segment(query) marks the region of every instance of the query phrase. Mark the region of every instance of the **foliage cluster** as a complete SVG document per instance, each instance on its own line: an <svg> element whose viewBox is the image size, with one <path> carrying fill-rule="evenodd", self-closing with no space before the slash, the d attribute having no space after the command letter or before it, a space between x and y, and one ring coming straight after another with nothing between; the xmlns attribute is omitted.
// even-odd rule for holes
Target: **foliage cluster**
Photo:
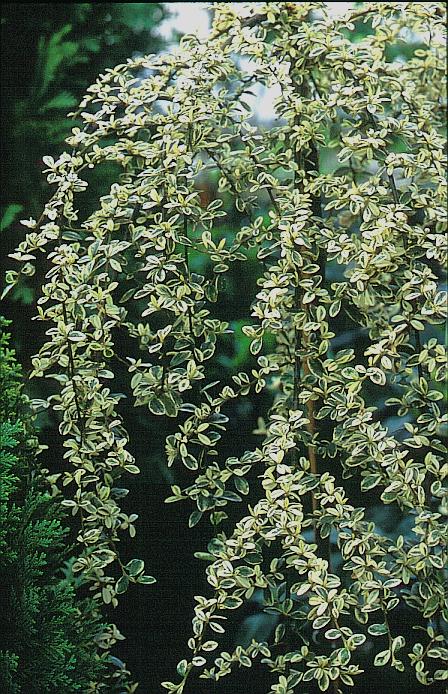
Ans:
<svg viewBox="0 0 448 694"><path fill-rule="evenodd" d="M34 215L42 206L49 192L41 178L42 150L50 154L59 152L73 124L66 111L76 106L89 84L92 76L132 55L160 49L161 42L153 30L167 13L162 3L53 3L3 3L1 14L2 71L3 85L1 111L4 140L2 163L3 192L0 213L0 231L11 228L24 208ZM32 285L14 293L14 300L29 304L36 290ZM4 237L3 243L7 249L9 239Z"/></svg>
<svg viewBox="0 0 448 694"><path fill-rule="evenodd" d="M114 691L115 685L123 686L125 669L111 665L108 649L111 639L110 629L103 625L99 607L92 599L79 597L77 591L80 587L70 574L68 565L63 575L64 562L69 556L68 531L62 524L66 519L58 498L52 497L50 485L38 460L40 449L35 435L28 401L22 393L21 373L12 350L8 348L9 335L5 332L6 322L1 318L0 362L0 582L2 593L2 648L0 652L0 689L6 694L68 694L74 692L100 691L91 689L92 683L109 681L109 691Z"/></svg>
<svg viewBox="0 0 448 694"><path fill-rule="evenodd" d="M68 469L52 479L68 495L64 503L79 522L78 556L72 568L90 582L94 598L114 605L131 583L151 583L141 559L123 564L116 545L124 533L134 534L135 515L123 512L119 503L128 491L118 483L123 473L138 474L119 411L124 396L153 415L175 421L166 440L167 465L182 465L192 477L188 486L174 485L168 502L188 503L190 527L208 516L216 533L205 556L212 597L197 597L189 655L178 663L178 682L164 682L166 690L182 694L193 673L216 682L237 667L250 668L257 656L274 676L271 692L288 694L304 687L344 691L361 679L365 660L415 677L424 686L447 678L445 643L448 614L446 583L446 417L441 408L447 356L437 328L446 318L446 296L440 287L446 260L445 99L444 6L440 3L364 3L341 17L329 16L322 2L249 3L243 16L229 3L216 3L212 35L204 42L187 35L173 54L132 59L101 75L89 89L74 117L83 119L67 140L72 151L45 158L48 182L56 188L39 219L23 220L30 232L13 255L21 270L8 273L9 288L34 272L38 255L47 275L38 300L37 318L47 324L47 340L33 360L33 375L55 383L52 395L35 405L58 413ZM250 341L251 369L233 374L229 382L208 380L231 326L216 316L228 272L256 257L259 288L242 332ZM226 618L255 595L278 622L268 640L218 652ZM257 448L222 459L219 444L233 432L225 408L250 394L266 399ZM267 132L253 123L250 99L254 85L277 87L276 122ZM119 173L92 213L80 213L90 174L113 162ZM390 539L369 519L365 509L373 499L394 508L410 530ZM405 61L392 59L389 48L411 33L419 37L420 47ZM257 498L231 527L225 507L244 499L251 487ZM212 171L218 174L215 198L205 204L200 194L201 180ZM117 363L128 367L129 385L125 394L112 390ZM336 348L341 321L360 337L349 349ZM406 638L392 618L400 609L411 615L415 629ZM357 20L369 29L357 44L347 38ZM228 218L240 220L232 233L222 232ZM360 493L368 502L360 507L350 501ZM119 334L126 347L122 354L114 348ZM395 429L385 424L386 414L395 416ZM336 163L323 171L324 156Z"/></svg>

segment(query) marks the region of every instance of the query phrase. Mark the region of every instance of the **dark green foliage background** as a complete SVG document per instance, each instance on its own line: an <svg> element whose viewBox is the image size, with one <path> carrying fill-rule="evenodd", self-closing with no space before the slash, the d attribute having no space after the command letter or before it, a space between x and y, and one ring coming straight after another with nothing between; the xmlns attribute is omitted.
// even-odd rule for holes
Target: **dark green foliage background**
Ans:
<svg viewBox="0 0 448 694"><path fill-rule="evenodd" d="M59 154L73 122L66 117L99 73L137 53L156 52L164 47L153 31L166 12L160 3L4 3L2 9L2 106L3 146L2 155L1 262L10 268L7 256L25 234L17 220L39 215L49 194L42 174L42 156ZM142 472L137 479L128 480L130 495L124 503L125 511L138 513L137 536L130 547L121 547L124 562L133 556L141 556L158 582L151 587L134 586L110 616L126 637L116 654L127 663L142 692L159 691L159 681L172 678L178 660L184 655L192 617L193 595L207 593L203 561L194 557L195 552L205 551L213 531L201 523L191 531L187 524L188 510L179 504L166 506L163 501L170 493L170 482L182 485L184 472L165 468L164 440L169 428L162 432L142 412L124 404L122 411L131 439L131 449ZM256 291L256 262L247 261L239 274L237 264L226 280L226 297L214 317L229 321L235 332L227 340L221 355L221 376L252 368L255 362L249 351L249 340L241 332L242 319L250 316L250 302ZM3 303L2 312L12 320L12 341L26 374L32 357L43 340L42 324L30 321L34 313L33 301L43 274L36 274L26 288L19 288ZM240 454L258 444L253 432L267 403L248 398L225 413L231 418L228 437L222 448L223 456ZM238 642L246 644L254 637L265 638L276 623L253 602L228 631L222 648L230 650ZM354 506L369 503L368 514L390 538L407 532L395 507L385 507L374 494L356 498L355 490L350 489ZM55 425L46 415L39 416L40 440L50 448L40 459L53 473L63 469L62 450ZM259 694L270 686L265 677L248 671L220 682L219 692ZM432 689L418 687L412 677L395 682L392 671L372 669L362 681L372 681L371 692L386 686L411 694ZM363 334L349 331L339 320L332 349L363 348ZM106 168L101 169L102 179L91 180L85 200L86 206L103 191L109 177ZM406 613L394 615L400 621L400 631L412 640L412 625ZM31 382L26 388L33 397L46 396L44 382ZM234 216L221 231L231 235L242 220ZM417 45L402 44L394 49L404 57L411 54ZM359 25L351 38L369 31L369 25ZM385 407L381 412L387 426L395 427ZM229 526L238 516L238 505L234 505L228 522ZM208 680L194 693L211 692ZM249 501L256 498L257 484L252 485ZM125 371L117 372L117 390ZM207 181L203 195L216 182ZM377 399L372 384L372 405ZM323 161L323 166L331 170L331 162ZM353 688L357 694L368 690ZM124 343L116 351L125 352Z"/></svg>
<svg viewBox="0 0 448 694"><path fill-rule="evenodd" d="M63 574L66 559L70 558L69 531L66 527L67 519L58 499L52 498L42 469L29 405L22 393L22 374L13 351L9 349L9 337L4 319L0 318L0 586L4 632L0 646L0 690L5 694L66 694L84 690L90 681L100 677L105 667L92 646L93 640L100 627L101 617L90 599L80 598L74 582Z"/></svg>

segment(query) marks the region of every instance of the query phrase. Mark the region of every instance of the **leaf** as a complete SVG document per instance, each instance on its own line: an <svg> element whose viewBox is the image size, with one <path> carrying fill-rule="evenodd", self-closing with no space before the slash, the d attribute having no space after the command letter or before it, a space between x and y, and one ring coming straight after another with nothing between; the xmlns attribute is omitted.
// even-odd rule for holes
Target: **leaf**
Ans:
<svg viewBox="0 0 448 694"><path fill-rule="evenodd" d="M117 582L115 586L115 590L116 594L121 594L126 592L128 588L129 584L129 580L127 576L123 575Z"/></svg>
<svg viewBox="0 0 448 694"><path fill-rule="evenodd" d="M134 577L136 576L144 570L144 561L140 559L132 559L125 567L126 571L128 572L129 576Z"/></svg>
<svg viewBox="0 0 448 694"><path fill-rule="evenodd" d="M342 648L339 653L339 661L342 665L346 665L350 662L351 656L350 651L346 648Z"/></svg>
<svg viewBox="0 0 448 694"><path fill-rule="evenodd" d="M154 414L159 416L161 415L165 415L166 412L164 404L162 400L161 399L156 397L153 397L149 400L148 404L149 410Z"/></svg>
<svg viewBox="0 0 448 694"><path fill-rule="evenodd" d="M218 646L217 642L213 640L210 640L205 642L202 646L202 650L207 652L215 650Z"/></svg>
<svg viewBox="0 0 448 694"><path fill-rule="evenodd" d="M385 375L380 369L371 367L367 372L372 382L376 384L376 385L380 385L382 386L386 384L386 377Z"/></svg>
<svg viewBox="0 0 448 694"><path fill-rule="evenodd" d="M313 620L312 626L313 624L313 629L320 629L327 625L330 621L330 617L328 616L322 615Z"/></svg>
<svg viewBox="0 0 448 694"><path fill-rule="evenodd" d="M185 466L186 467L191 470L197 470L198 468L198 461L190 454L186 454L186 455L182 457L182 461Z"/></svg>
<svg viewBox="0 0 448 694"><path fill-rule="evenodd" d="M382 477L380 473L374 473L363 478L361 483L361 487L363 491L367 491L377 486L381 481Z"/></svg>
<svg viewBox="0 0 448 694"><path fill-rule="evenodd" d="M178 674L182 677L184 676L187 670L188 664L187 660L183 659L178 664L176 669Z"/></svg>
<svg viewBox="0 0 448 694"><path fill-rule="evenodd" d="M0 223L0 231L3 231L9 227L14 221L18 215L22 212L24 208L21 204L14 203L8 205L5 210L2 216Z"/></svg>
<svg viewBox="0 0 448 694"><path fill-rule="evenodd" d="M80 331L74 330L73 330L68 334L68 339L73 342L81 342L86 340L87 339L85 334Z"/></svg>
<svg viewBox="0 0 448 694"><path fill-rule="evenodd" d="M160 400L165 410L165 414L170 417L177 417L178 409L172 396L170 393L165 393L160 396Z"/></svg>
<svg viewBox="0 0 448 694"><path fill-rule="evenodd" d="M241 494L246 495L248 494L249 490L249 485L246 479L241 477L235 477L234 479L234 483L236 488Z"/></svg>
<svg viewBox="0 0 448 694"><path fill-rule="evenodd" d="M206 661L204 657L200 656L195 656L192 660L193 665L197 667L200 667L206 664Z"/></svg>
<svg viewBox="0 0 448 694"><path fill-rule="evenodd" d="M225 499L229 501L237 502L241 502L242 500L241 496L238 494L234 492L226 490L226 491L222 493L221 498Z"/></svg>
<svg viewBox="0 0 448 694"><path fill-rule="evenodd" d="M325 691L328 689L330 682L329 676L326 672L322 672L319 678L318 679L318 684L321 691Z"/></svg>
<svg viewBox="0 0 448 694"><path fill-rule="evenodd" d="M215 557L209 553L208 552L204 552L198 551L199 552L194 552L194 555L197 559L209 562L211 561L215 561Z"/></svg>
<svg viewBox="0 0 448 694"><path fill-rule="evenodd" d="M363 644L366 640L366 636L363 634L353 634L353 635L349 637L349 644L352 645L358 646Z"/></svg>
<svg viewBox="0 0 448 694"><path fill-rule="evenodd" d="M66 24L58 31L51 35L48 41L41 37L38 44L38 69L40 72L40 86L37 93L38 97L44 95L51 83L55 80L57 71L59 67L64 60L73 59L78 51L79 43L72 41L63 41L64 37L72 31L72 24Z"/></svg>
<svg viewBox="0 0 448 694"><path fill-rule="evenodd" d="M195 510L197 511L194 511L190 514L188 524L190 528L194 527L201 519L203 514L201 511Z"/></svg>
<svg viewBox="0 0 448 694"><path fill-rule="evenodd" d="M153 576L147 575L143 575L138 578L138 583L141 584L149 585L153 584L157 582L155 578Z"/></svg>
<svg viewBox="0 0 448 694"><path fill-rule="evenodd" d="M372 635L373 636L377 636L386 634L388 630L386 624L382 624L378 623L380 624L373 624L368 627L368 633Z"/></svg>
<svg viewBox="0 0 448 694"><path fill-rule="evenodd" d="M226 608L231 609L237 609L242 603L242 599L234 596L227 596L224 601L223 604Z"/></svg>
<svg viewBox="0 0 448 694"><path fill-rule="evenodd" d="M260 338L255 338L250 344L250 352L254 355L258 354L260 351L262 347L262 339Z"/></svg>
<svg viewBox="0 0 448 694"><path fill-rule="evenodd" d="M48 101L40 108L40 112L44 113L50 110L56 110L60 109L66 111L73 107L77 105L77 98L67 91L62 91Z"/></svg>
<svg viewBox="0 0 448 694"><path fill-rule="evenodd" d="M128 464L124 466L124 469L131 474L139 474L140 470L136 465L132 464Z"/></svg>
<svg viewBox="0 0 448 694"><path fill-rule="evenodd" d="M375 656L374 663L375 666L382 666L386 665L389 661L391 657L391 654L390 650L385 650L380 652Z"/></svg>

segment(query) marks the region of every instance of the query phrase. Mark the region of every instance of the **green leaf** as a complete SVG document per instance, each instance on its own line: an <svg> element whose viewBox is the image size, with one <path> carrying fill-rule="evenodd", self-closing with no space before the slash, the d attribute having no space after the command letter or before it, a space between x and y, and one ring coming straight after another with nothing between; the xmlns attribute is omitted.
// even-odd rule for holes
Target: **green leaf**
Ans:
<svg viewBox="0 0 448 694"><path fill-rule="evenodd" d="M375 656L374 663L375 666L382 666L386 665L389 661L391 657L391 654L390 650L385 650L380 652Z"/></svg>
<svg viewBox="0 0 448 694"><path fill-rule="evenodd" d="M386 624L373 624L368 627L368 633L374 636L377 636L386 634L388 630Z"/></svg>
<svg viewBox="0 0 448 694"><path fill-rule="evenodd" d="M346 648L342 648L339 653L339 658L338 658L341 665L346 665L350 662L351 656L350 651Z"/></svg>
<svg viewBox="0 0 448 694"><path fill-rule="evenodd" d="M190 514L188 524L190 528L194 527L201 519L203 514L201 511L197 510L195 511L194 511Z"/></svg>
<svg viewBox="0 0 448 694"><path fill-rule="evenodd" d="M117 582L115 588L116 595L117 594L121 594L126 592L128 588L129 584L129 580L127 576L123 575Z"/></svg>
<svg viewBox="0 0 448 694"><path fill-rule="evenodd" d="M0 231L3 231L9 227L13 223L15 219L18 215L24 209L22 204L13 203L8 205L5 210L2 216L0 223Z"/></svg>
<svg viewBox="0 0 448 694"><path fill-rule="evenodd" d="M319 677L318 680L318 684L321 691L325 691L328 689L330 682L329 676L326 672L322 672Z"/></svg>
<svg viewBox="0 0 448 694"><path fill-rule="evenodd" d="M199 552L194 552L195 559L196 558L205 561L209 562L211 561L215 561L215 557L209 553L207 552L203 552L197 551Z"/></svg>
<svg viewBox="0 0 448 694"><path fill-rule="evenodd" d="M231 609L236 609L241 606L242 602L242 599L237 597L231 596L227 596L223 602L223 604L226 608Z"/></svg>
<svg viewBox="0 0 448 694"><path fill-rule="evenodd" d="M198 468L198 461L190 454L185 454L187 455L183 456L182 461L185 466L186 467L191 470L197 470Z"/></svg>
<svg viewBox="0 0 448 694"><path fill-rule="evenodd" d="M148 405L149 409L153 414L158 415L165 415L166 413L164 402L159 398L155 397L153 397L149 400Z"/></svg>
<svg viewBox="0 0 448 694"><path fill-rule="evenodd" d="M136 576L144 570L144 561L140 559L132 559L125 567L126 571L128 572L129 576L134 577Z"/></svg>
<svg viewBox="0 0 448 694"><path fill-rule="evenodd" d="M246 479L241 477L235 477L234 479L234 483L236 488L241 494L246 495L248 494L249 490L249 485Z"/></svg>
<svg viewBox="0 0 448 694"><path fill-rule="evenodd" d="M156 579L152 576L148 575L144 575L139 577L137 582L140 584L150 585L156 583Z"/></svg>
<svg viewBox="0 0 448 694"><path fill-rule="evenodd" d="M66 111L75 106L76 106L78 100L70 92L66 91L62 91L53 97L49 100L40 108L40 112L44 113L50 110L55 110L62 109Z"/></svg>
<svg viewBox="0 0 448 694"><path fill-rule="evenodd" d="M187 670L188 664L187 660L183 659L178 664L176 669L178 674L182 677L184 676Z"/></svg>
<svg viewBox="0 0 448 694"><path fill-rule="evenodd" d="M382 477L380 473L376 473L367 476L363 478L361 484L361 488L363 491L367 491L377 486L381 481Z"/></svg>

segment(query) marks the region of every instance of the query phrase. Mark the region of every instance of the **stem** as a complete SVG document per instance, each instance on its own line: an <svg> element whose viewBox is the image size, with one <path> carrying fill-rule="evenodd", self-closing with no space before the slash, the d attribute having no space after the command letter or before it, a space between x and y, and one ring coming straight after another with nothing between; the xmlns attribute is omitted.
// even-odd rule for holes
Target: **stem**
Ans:
<svg viewBox="0 0 448 694"><path fill-rule="evenodd" d="M420 353L422 350L421 340L419 331L415 329L414 328L414 333L416 345L416 350ZM423 376L422 365L419 361L417 364L417 369L419 378L420 380Z"/></svg>
<svg viewBox="0 0 448 694"><path fill-rule="evenodd" d="M301 364L299 352L300 340L300 331L295 327L294 334L294 373L293 396L293 409L298 410L298 401L300 382ZM294 310L298 311L301 307L299 284L296 285L294 295Z"/></svg>
<svg viewBox="0 0 448 694"><path fill-rule="evenodd" d="M296 351L294 369L294 399L298 399L298 391L300 384L300 359L297 354L299 344L301 344L305 352L302 365L303 373L305 377L311 373L309 361L310 357L305 353L308 342L306 334L295 329L295 343ZM306 159L303 153L294 148L294 159L298 169L308 175L314 170L319 171L319 159L316 147L312 145L309 155ZM331 564L330 545L329 538L321 538L316 522L314 529L314 537L319 553L327 561L330 570ZM306 402L306 411L309 422L305 427L313 440L317 430L315 415L315 402L311 399ZM310 442L307 447L308 458L310 465L310 472L314 475L320 475L315 446ZM315 194L312 198L312 211L314 216L322 217L321 197ZM296 287L294 305L295 310L301 309L306 311L306 307L301 300L299 286ZM300 86L293 81L302 99L308 96L307 86L304 81ZM326 257L324 253L318 252L322 278L325 273ZM319 503L312 489L311 496L312 511L314 516L319 507ZM304 194L304 186L303 179L297 180L297 169L294 178L294 185L298 187L300 193ZM295 120L295 125L299 124L298 115ZM300 273L298 280L300 282Z"/></svg>
<svg viewBox="0 0 448 694"><path fill-rule="evenodd" d="M82 445L83 439L84 423L84 419L82 415L76 385L73 379L74 379L75 372L74 357L71 343L67 339L67 345L70 371L69 375L71 379L78 422L80 430L80 439ZM65 325L69 324L68 323L68 319L65 301L62 301L62 308Z"/></svg>
<svg viewBox="0 0 448 694"><path fill-rule="evenodd" d="M301 377L301 361L299 351L301 340L301 334L298 328L294 327L294 375L293 398L293 409L298 409L298 400ZM303 158L301 153L294 147L294 158L297 168L294 173L294 187L298 186L301 193L303 193L303 181L298 181L298 169L302 170ZM297 279L297 284L294 293L294 311L297 312L303 307L300 294L300 289L299 285L301 274L299 269ZM297 115L295 121L295 125L299 125L299 119ZM313 505L314 507L314 496L312 492Z"/></svg>
<svg viewBox="0 0 448 694"><path fill-rule="evenodd" d="M193 324L192 319L192 313L191 306L188 306L187 310L189 329L190 334L194 340ZM187 244L184 244L184 255L186 268L188 276L190 276L189 263L188 248ZM188 227L187 218L185 214L183 217L183 226L184 236L188 239Z"/></svg>

